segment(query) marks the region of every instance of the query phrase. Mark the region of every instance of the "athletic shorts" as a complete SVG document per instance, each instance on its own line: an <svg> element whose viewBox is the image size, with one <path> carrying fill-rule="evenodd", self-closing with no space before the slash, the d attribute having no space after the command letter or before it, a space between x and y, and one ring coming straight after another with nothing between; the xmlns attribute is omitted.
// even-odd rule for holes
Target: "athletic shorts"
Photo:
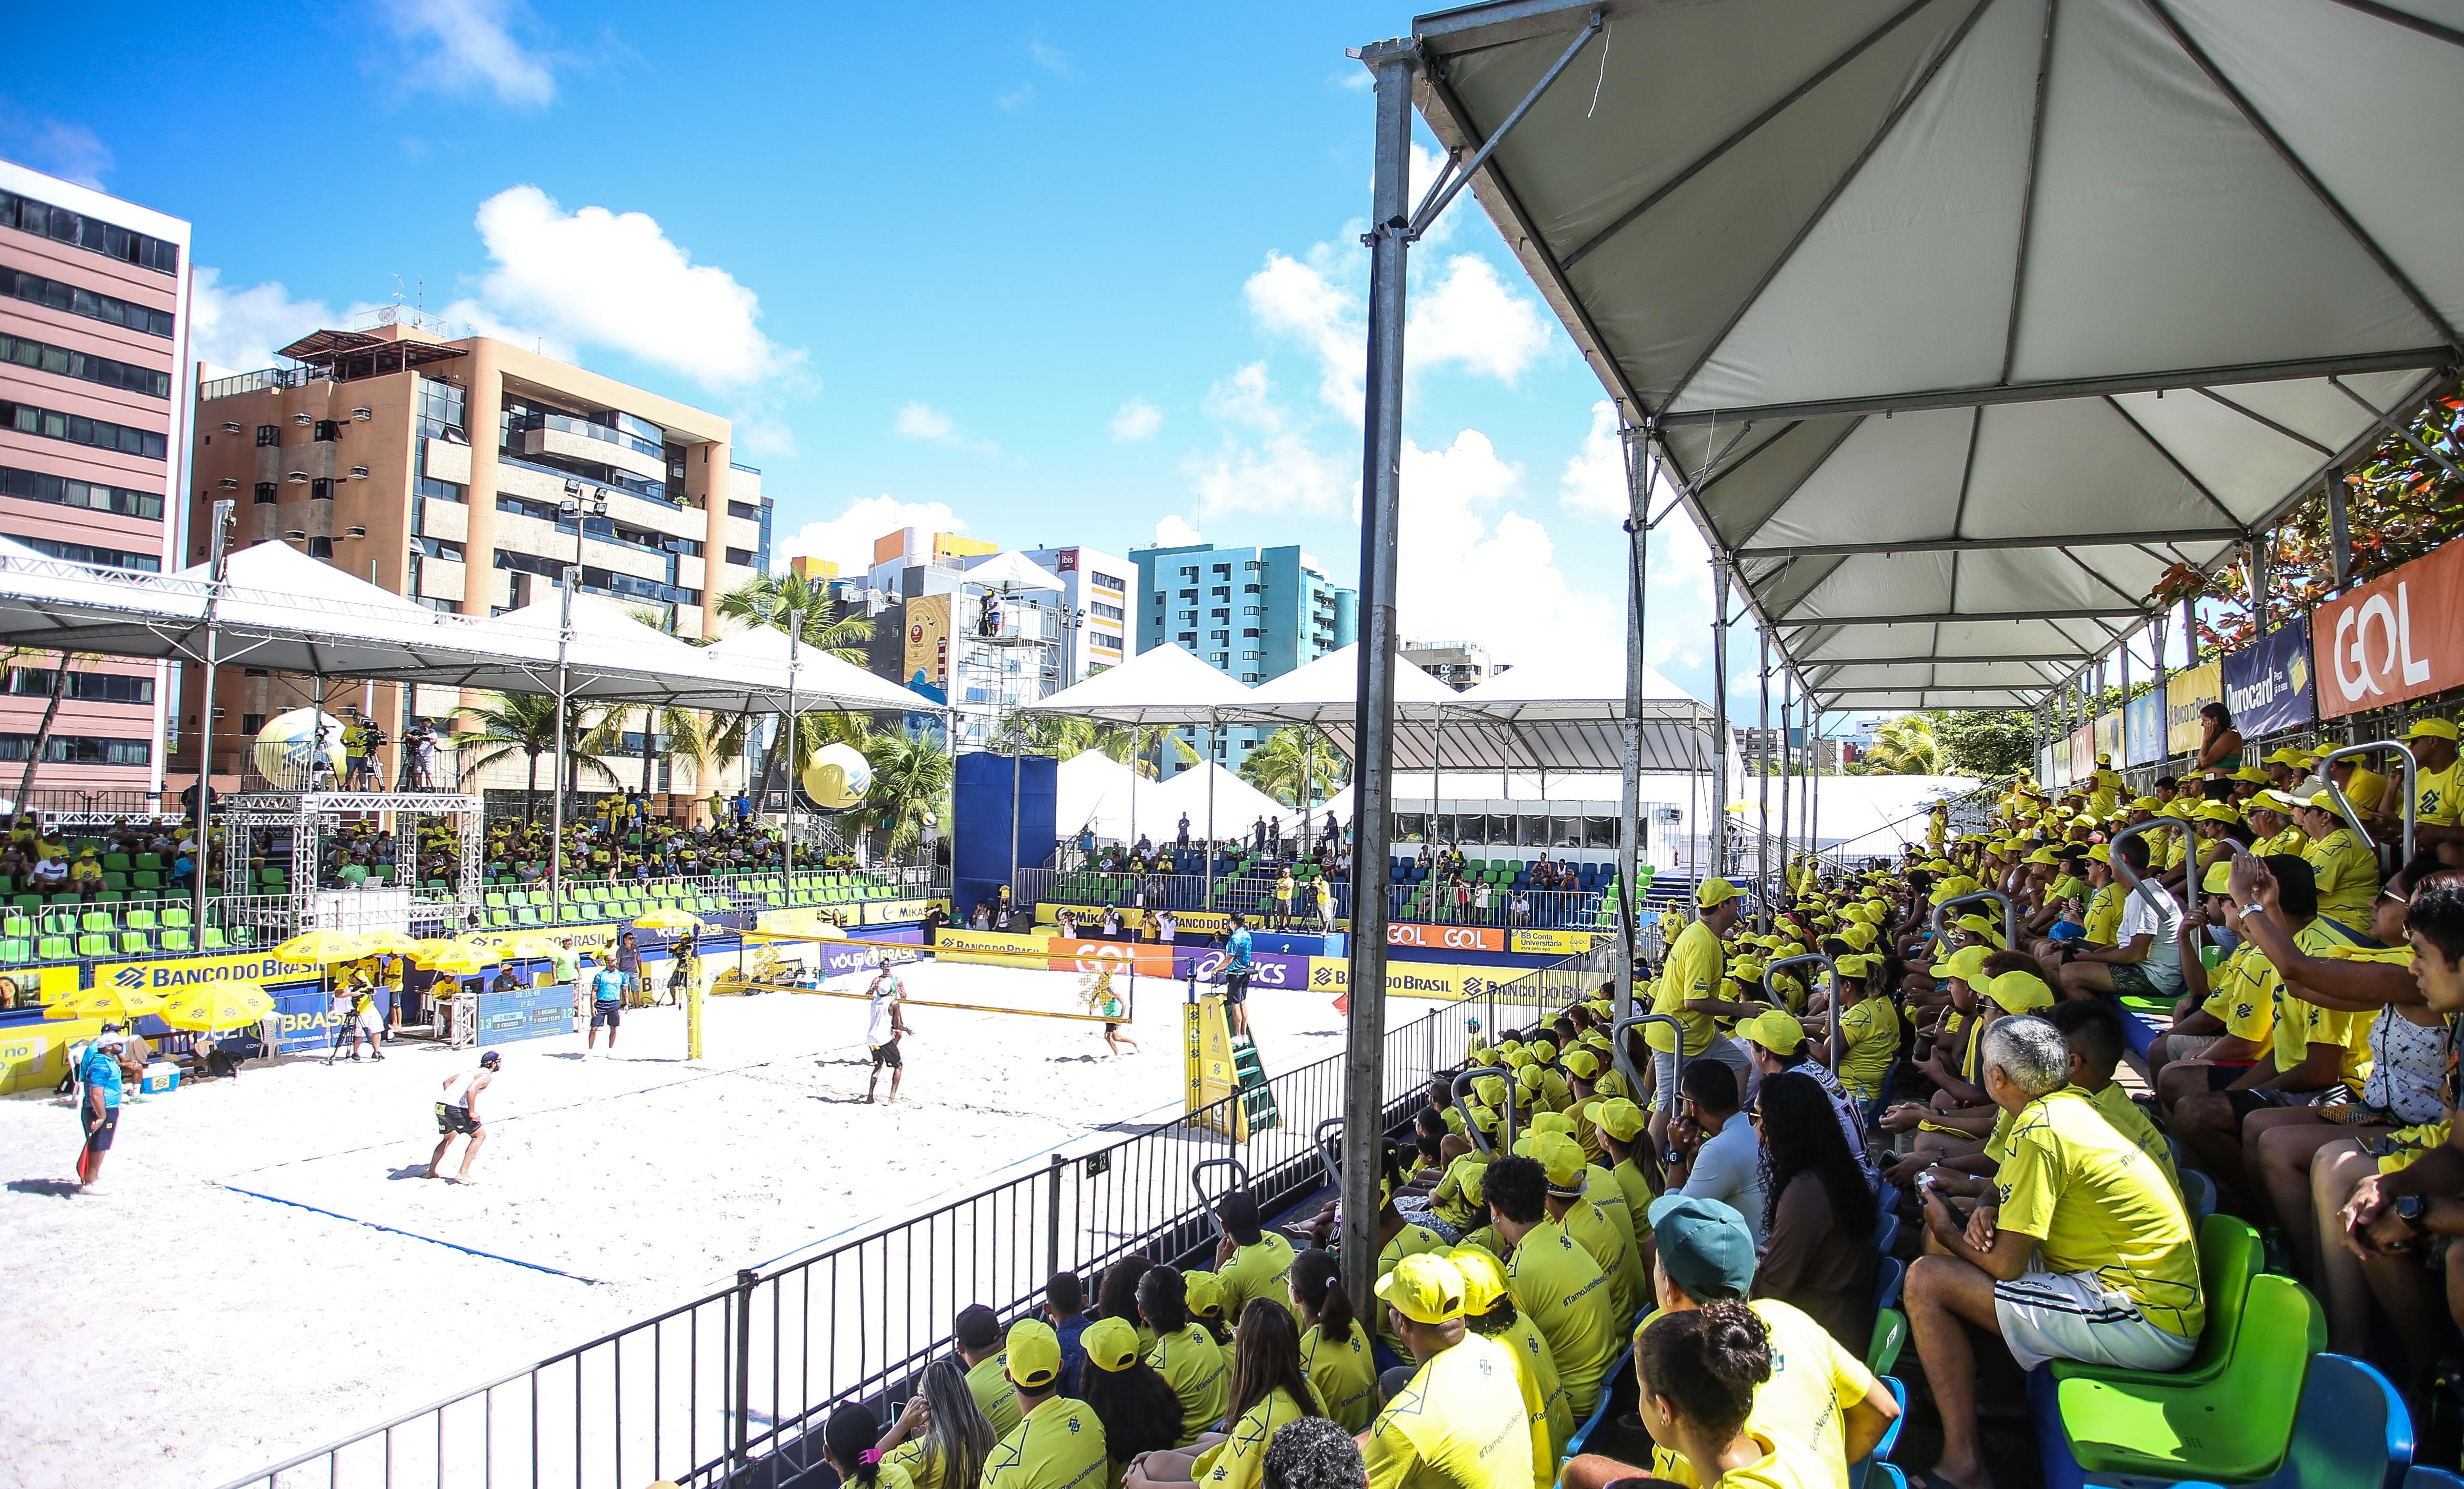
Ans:
<svg viewBox="0 0 2464 1489"><path fill-rule="evenodd" d="M2107 1290L2094 1273L2059 1274L2033 1269L2014 1280L1994 1284L1994 1305L1999 1331L2023 1371L2057 1358L2141 1371L2171 1371L2187 1364L2194 1349L2194 1341L2170 1333L2147 1320L2128 1296Z"/></svg>
<svg viewBox="0 0 2464 1489"><path fill-rule="evenodd" d="M1245 972L1226 973L1224 980L1224 997L1227 1005L1238 1005L1243 1003L1247 995L1251 973Z"/></svg>
<svg viewBox="0 0 2464 1489"><path fill-rule="evenodd" d="M89 1106L80 1111L85 1132L85 1146L88 1151L98 1153L106 1152L112 1147L121 1109L117 1107L107 1108L100 1118L96 1118Z"/></svg>
<svg viewBox="0 0 2464 1489"><path fill-rule="evenodd" d="M2106 965L2116 995L2147 998L2177 998L2184 989L2178 975L2168 984L2150 975L2145 963L2114 963Z"/></svg>
<svg viewBox="0 0 2464 1489"><path fill-rule="evenodd" d="M874 1071L887 1067L894 1070L903 1068L903 1061L897 1041L893 1039L888 1044L869 1047L872 1061Z"/></svg>
<svg viewBox="0 0 2464 1489"><path fill-rule="evenodd" d="M595 1029L602 1027L615 1029L621 1025L622 1003L615 1001L593 1001L590 1028Z"/></svg>
<svg viewBox="0 0 2464 1489"><path fill-rule="evenodd" d="M2224 1062L2214 1062L2207 1066L2208 1089L2211 1092L2226 1092L2254 1067L2252 1062L2228 1063Z"/></svg>
<svg viewBox="0 0 2464 1489"><path fill-rule="evenodd" d="M438 1130L445 1135L469 1135L478 1132L478 1123L473 1120L468 1107L437 1101L435 1108Z"/></svg>
<svg viewBox="0 0 2464 1489"><path fill-rule="evenodd" d="M2255 1112L2268 1109L2314 1107L2329 1093L2322 1091L2295 1091L2277 1088L2249 1088L2225 1092L2236 1121L2244 1120Z"/></svg>
<svg viewBox="0 0 2464 1489"><path fill-rule="evenodd" d="M1120 1027L1118 1023L1107 1021L1104 1025L1104 1032L1107 1036L1114 1035Z"/></svg>

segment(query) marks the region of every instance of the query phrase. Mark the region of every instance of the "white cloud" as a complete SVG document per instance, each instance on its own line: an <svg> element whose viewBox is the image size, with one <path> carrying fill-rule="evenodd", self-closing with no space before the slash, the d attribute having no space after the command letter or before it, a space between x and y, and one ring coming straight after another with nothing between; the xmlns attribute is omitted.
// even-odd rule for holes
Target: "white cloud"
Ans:
<svg viewBox="0 0 2464 1489"><path fill-rule="evenodd" d="M315 300L294 300L280 281L269 281L242 289L225 289L218 269L200 265L195 272L191 304L191 356L231 373L253 371L275 366L277 348L319 328L336 327L343 323L330 307Z"/></svg>
<svg viewBox="0 0 2464 1489"><path fill-rule="evenodd" d="M783 572L790 557L813 556L837 564L842 576L862 574L872 566L872 544L882 536L911 525L953 533L964 531L965 524L944 502L904 502L886 494L852 501L837 518L808 523L774 543L774 567Z"/></svg>
<svg viewBox="0 0 2464 1489"><path fill-rule="evenodd" d="M1311 250L1307 262L1277 252L1269 252L1265 265L1245 282L1243 294L1253 317L1265 329L1301 342L1317 359L1321 369L1319 400L1330 409L1359 419L1363 403L1366 322L1358 293L1335 283L1335 275L1351 267L1340 260L1333 246L1321 243Z"/></svg>
<svg viewBox="0 0 2464 1489"><path fill-rule="evenodd" d="M1355 92L1367 92L1374 88L1375 80L1374 75L1365 67L1349 67L1329 75L1327 81L1328 87Z"/></svg>
<svg viewBox="0 0 2464 1489"><path fill-rule="evenodd" d="M1199 518L1205 522L1228 512L1294 513L1343 518L1356 504L1357 459L1327 456L1310 443L1277 398L1264 363L1251 363L1209 389L1206 410L1221 424L1255 434L1254 445L1231 436L1215 455L1192 458L1187 467L1198 494Z"/></svg>
<svg viewBox="0 0 2464 1489"><path fill-rule="evenodd" d="M1074 69L1068 55L1040 40L1029 42L1028 53L1033 61L1047 72L1064 79L1074 78Z"/></svg>
<svg viewBox="0 0 2464 1489"><path fill-rule="evenodd" d="M1163 415L1141 396L1134 396L1120 408L1107 425L1115 442L1128 443L1140 442L1151 438L1158 432L1163 421Z"/></svg>
<svg viewBox="0 0 2464 1489"><path fill-rule="evenodd" d="M531 25L529 9L518 0L384 0L390 29L422 51L393 75L414 83L454 93L487 92L507 104L541 106L553 100L556 89L552 56L527 47L512 33L515 27Z"/></svg>
<svg viewBox="0 0 2464 1489"><path fill-rule="evenodd" d="M1196 545L1203 541L1200 531L1184 518L1173 513L1158 520L1154 528L1155 543L1157 546L1174 547Z"/></svg>
<svg viewBox="0 0 2464 1489"><path fill-rule="evenodd" d="M1435 282L1415 287L1406 336L1406 366L1425 370L1452 365L1511 385L1550 344L1550 323L1533 299L1511 292L1486 259L1464 253L1449 257Z"/></svg>
<svg viewBox="0 0 2464 1489"><path fill-rule="evenodd" d="M1521 493L1523 470L1499 456L1490 439L1479 431L1465 429L1442 449L1425 450L1407 439L1402 456L1397 608L1399 624L1410 636L1470 639L1507 663L1530 662L1584 638L1614 634L1622 611L1613 599L1575 589L1556 567L1553 542L1545 526L1507 504Z"/></svg>
<svg viewBox="0 0 2464 1489"><path fill-rule="evenodd" d="M994 102L1006 112L1017 113L1030 106L1036 100L1037 91L1032 83L1022 83L997 93Z"/></svg>
<svg viewBox="0 0 2464 1489"><path fill-rule="evenodd" d="M911 401L900 409L891 431L901 437L943 444L957 443L958 437L956 423L951 417L919 401Z"/></svg>
<svg viewBox="0 0 2464 1489"><path fill-rule="evenodd" d="M1652 666L1707 664L1712 615L1709 550L1687 516L1671 510L1649 539L1645 658ZM1621 526L1629 512L1624 461L1614 403L1603 399L1593 404L1590 426L1577 452L1567 459L1560 478L1559 502L1564 511L1595 525L1602 542L1624 542ZM1662 473L1651 498L1650 514L1662 514L1677 492Z"/></svg>
<svg viewBox="0 0 2464 1489"><path fill-rule="evenodd" d="M116 167L113 152L90 127L51 119L34 119L19 116L0 104L0 151L46 172L98 190L106 189L104 178Z"/></svg>
<svg viewBox="0 0 2464 1489"><path fill-rule="evenodd" d="M804 353L781 347L760 332L759 298L721 268L697 263L647 214L589 206L568 212L539 188L523 184L497 193L481 204L475 221L494 268L481 279L478 296L447 307L448 317L502 328L510 341L548 340L552 346L607 348L683 374L709 388L744 391L763 383L804 381Z"/></svg>
<svg viewBox="0 0 2464 1489"><path fill-rule="evenodd" d="M1577 453L1569 458L1560 478L1560 505L1571 513L1623 522L1629 511L1626 475L1615 407L1609 400L1599 400L1593 405L1591 426Z"/></svg>

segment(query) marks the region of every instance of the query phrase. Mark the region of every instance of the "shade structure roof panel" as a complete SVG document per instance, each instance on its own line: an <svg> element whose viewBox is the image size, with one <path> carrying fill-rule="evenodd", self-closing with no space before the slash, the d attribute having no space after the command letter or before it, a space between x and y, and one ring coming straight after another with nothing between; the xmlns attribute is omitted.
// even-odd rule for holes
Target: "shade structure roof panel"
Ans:
<svg viewBox="0 0 2464 1489"><path fill-rule="evenodd" d="M1132 726L1213 724L1235 713L1248 698L1251 690L1177 644L1165 644L1140 654L1130 660L1023 707L1028 712L1087 718Z"/></svg>
<svg viewBox="0 0 2464 1489"><path fill-rule="evenodd" d="M1897 629L1989 620L2045 621L2012 649L2054 655L2010 696L2036 699L2148 618L2150 585L2172 563L2218 566L2380 439L2464 365L2464 201L2420 187L2421 146L2464 136L2464 4L2331 0L1499 0L1419 18L1417 104L1443 145L1466 159L1529 102L1472 179L1472 189L1588 360L1687 494L1689 509L1793 661L1846 655L1902 661L1903 696L1966 697L1920 670L1942 653ZM1528 98L1598 13L1603 24L1549 91ZM1889 652L1869 644L1876 624L1897 632Z"/></svg>
<svg viewBox="0 0 2464 1489"><path fill-rule="evenodd" d="M937 711L943 706L896 683L881 678L814 646L791 647L788 633L774 627L754 625L698 651L699 656L775 672L793 694L797 710Z"/></svg>

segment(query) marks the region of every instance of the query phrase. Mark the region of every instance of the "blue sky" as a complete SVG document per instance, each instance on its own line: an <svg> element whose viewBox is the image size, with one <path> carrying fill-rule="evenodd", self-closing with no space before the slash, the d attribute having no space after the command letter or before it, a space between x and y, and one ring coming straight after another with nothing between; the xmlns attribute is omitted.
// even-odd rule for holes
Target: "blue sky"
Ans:
<svg viewBox="0 0 2464 1489"><path fill-rule="evenodd" d="M405 294L454 319L737 418L738 458L763 468L784 551L861 559L874 535L906 522L936 522L1008 545L1087 544L1114 550L1195 531L1226 544L1302 543L1347 584L1356 576L1360 329L1370 96L1343 49L1403 30L1408 9L1346 4L1029 8L525 6L506 0L347 0L335 6L115 8L103 59L94 11L41 6L11 23L17 61L0 102L0 153L194 220L202 355L228 367L266 366L273 346ZM1480 640L1514 662L1564 646L1606 660L1621 621L1618 464L1596 385L1467 195L1415 251L1401 613L1409 635ZM1708 691L1707 587L1699 540L1684 530L1655 556L1651 655L1676 681Z"/></svg>

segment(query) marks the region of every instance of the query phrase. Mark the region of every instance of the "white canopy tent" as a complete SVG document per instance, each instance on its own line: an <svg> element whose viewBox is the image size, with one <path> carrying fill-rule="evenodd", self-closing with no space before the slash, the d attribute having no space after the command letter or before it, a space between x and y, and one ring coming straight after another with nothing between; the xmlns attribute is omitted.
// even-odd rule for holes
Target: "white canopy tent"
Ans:
<svg viewBox="0 0 2464 1489"><path fill-rule="evenodd" d="M1500 743L1500 762L1519 769L1617 769L1621 762L1628 706L1623 670L1612 671L1596 657L1588 660L1557 651L1485 679L1458 696L1461 703L1474 717L1489 724ZM1713 710L1646 665L1639 721L1641 768L1645 773L1705 770L1726 744L1715 737Z"/></svg>
<svg viewBox="0 0 2464 1489"><path fill-rule="evenodd" d="M1056 769L1056 829L1060 837L1070 840L1090 827L1098 838L1124 843L1134 842L1142 808L1152 830L1155 783L1137 780L1127 766L1089 749L1060 763Z"/></svg>
<svg viewBox="0 0 2464 1489"><path fill-rule="evenodd" d="M1236 716L1251 691L1177 644L1167 644L1140 654L1126 662L1023 707L1025 712L1088 718L1123 725L1219 726L1224 719Z"/></svg>
<svg viewBox="0 0 2464 1489"><path fill-rule="evenodd" d="M1056 575L1016 550L1004 550L963 570L965 583L1004 593L1019 593L1038 591L1064 592L1066 584Z"/></svg>
<svg viewBox="0 0 2464 1489"><path fill-rule="evenodd" d="M1297 821L1299 814L1216 763L1207 761L1184 769L1153 789L1155 803L1151 815L1143 791L1138 812L1142 823L1151 820L1163 826L1157 836L1171 837L1183 811L1191 818L1194 837L1243 839L1257 819L1284 818L1287 826Z"/></svg>

